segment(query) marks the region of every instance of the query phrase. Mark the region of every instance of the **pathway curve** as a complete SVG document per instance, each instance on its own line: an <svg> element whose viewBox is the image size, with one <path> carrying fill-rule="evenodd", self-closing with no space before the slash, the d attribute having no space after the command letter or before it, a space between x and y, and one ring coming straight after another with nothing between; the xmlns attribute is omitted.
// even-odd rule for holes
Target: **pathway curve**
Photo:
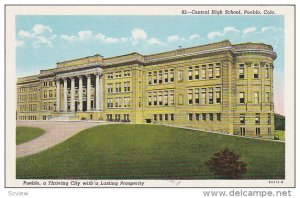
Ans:
<svg viewBox="0 0 300 198"><path fill-rule="evenodd" d="M16 157L21 157L33 154L38 153L64 141L79 132L85 129L98 125L108 124L107 123L93 122L87 122L67 121L17 121L17 126L21 126L36 127L43 129L46 133L37 138L19 145L17 145L16 152Z"/></svg>

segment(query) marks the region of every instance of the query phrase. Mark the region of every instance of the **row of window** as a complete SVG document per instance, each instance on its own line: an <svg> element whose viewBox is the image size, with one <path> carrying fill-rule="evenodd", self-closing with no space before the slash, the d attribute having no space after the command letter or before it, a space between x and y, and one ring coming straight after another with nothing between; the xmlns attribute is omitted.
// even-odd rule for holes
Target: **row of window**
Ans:
<svg viewBox="0 0 300 198"><path fill-rule="evenodd" d="M192 80L207 79L220 78L221 76L221 67L220 63L214 63L216 64L201 65L201 67L197 66L192 67L188 67L188 80ZM201 77L200 74L200 69L201 71Z"/></svg>
<svg viewBox="0 0 300 198"><path fill-rule="evenodd" d="M56 81L45 81L47 82L43 82L43 87L47 87L56 86Z"/></svg>
<svg viewBox="0 0 300 198"><path fill-rule="evenodd" d="M253 69L253 78L255 79L259 79L260 74L259 73L259 64L255 63L254 62ZM239 79L245 79L245 64L239 64ZM270 78L270 69L269 65L266 64L265 67L265 77L266 79Z"/></svg>
<svg viewBox="0 0 300 198"><path fill-rule="evenodd" d="M202 120L203 121L208 121L206 120L212 121L216 120L217 121L221 121L221 113L215 113L217 114L211 113L188 113L188 120L190 121L194 121L192 120L198 121Z"/></svg>
<svg viewBox="0 0 300 198"><path fill-rule="evenodd" d="M27 100L27 95L19 95L19 102L26 102Z"/></svg>
<svg viewBox="0 0 300 198"><path fill-rule="evenodd" d="M27 95L29 96L29 101L36 101L37 99L37 94L31 94Z"/></svg>
<svg viewBox="0 0 300 198"><path fill-rule="evenodd" d="M38 109L36 108L38 108L37 104L28 104L28 107L26 104L23 104L19 105L19 110L22 111L37 111Z"/></svg>
<svg viewBox="0 0 300 198"><path fill-rule="evenodd" d="M257 125L261 124L260 123L261 118L260 113L256 113L255 116L255 124ZM246 118L245 114L240 114L240 124L243 125L246 123ZM272 117L270 113L269 112L267 118L267 122L270 126L272 118Z"/></svg>
<svg viewBox="0 0 300 198"><path fill-rule="evenodd" d="M153 117L154 122L161 121L174 121L175 119L174 114L154 114Z"/></svg>
<svg viewBox="0 0 300 198"><path fill-rule="evenodd" d="M120 98L122 97L118 97L114 98L107 98L107 108L111 108L116 107L116 108L123 107L130 107L130 97L126 97Z"/></svg>
<svg viewBox="0 0 300 198"><path fill-rule="evenodd" d="M43 110L47 111L50 110L50 111L54 110L54 106L52 102L44 102L43 105Z"/></svg>
<svg viewBox="0 0 300 198"><path fill-rule="evenodd" d="M29 91L38 91L38 87L36 86L31 86L29 87L24 87L19 88L19 92L26 92L27 90L27 88L28 88Z"/></svg>
<svg viewBox="0 0 300 198"><path fill-rule="evenodd" d="M129 70L125 70L123 71L116 71L114 74L113 72L107 73L107 78L109 79L113 79L114 77L117 78L121 78L122 76L122 72L125 78L126 77L130 77L131 75L131 71Z"/></svg>
<svg viewBox="0 0 300 198"><path fill-rule="evenodd" d="M148 106L158 106L156 105L163 106L173 106L174 104L174 90L168 90L164 91L158 91L148 92Z"/></svg>
<svg viewBox="0 0 300 198"><path fill-rule="evenodd" d="M123 118L122 119L121 114L115 114L113 119L113 114L107 114L107 120L112 121L110 120L121 121L130 121L129 114L123 114Z"/></svg>
<svg viewBox="0 0 300 198"><path fill-rule="evenodd" d="M37 116L19 116L19 120L37 120Z"/></svg>
<svg viewBox="0 0 300 198"><path fill-rule="evenodd" d="M212 87L208 88L201 88L188 89L188 103L189 105L196 104L220 104L221 102L221 88L219 87ZM200 97L201 95L201 99L200 101ZM201 94L200 92L201 90Z"/></svg>
<svg viewBox="0 0 300 198"><path fill-rule="evenodd" d="M260 93L258 92L254 92L253 99L254 104L256 104L260 103L260 96L259 98ZM245 104L246 100L245 102L245 93L243 92L239 92L239 103L241 104ZM265 92L265 103L270 103L270 92Z"/></svg>
<svg viewBox="0 0 300 198"><path fill-rule="evenodd" d="M121 82L117 82L116 84L115 82L115 86L113 86L113 83L108 83L107 86L107 93L114 93L114 91L113 87L116 87L115 88L115 93L119 93L122 92L122 84ZM130 92L131 88L130 87L130 82L128 81L123 83L124 92Z"/></svg>
<svg viewBox="0 0 300 198"><path fill-rule="evenodd" d="M246 135L246 131L245 127L240 127L240 134L241 136L245 136ZM260 130L261 132L260 127L256 127L255 133L256 131L256 136L259 136L260 134ZM272 135L272 132L271 127L268 127L268 135Z"/></svg>
<svg viewBox="0 0 300 198"><path fill-rule="evenodd" d="M148 85L152 85L167 83L173 83L174 81L174 69L166 69L168 70L164 70L148 72L148 81L147 79Z"/></svg>
<svg viewBox="0 0 300 198"><path fill-rule="evenodd" d="M44 90L43 94L43 98L46 99L47 98L51 98L56 97L56 91L54 90Z"/></svg>

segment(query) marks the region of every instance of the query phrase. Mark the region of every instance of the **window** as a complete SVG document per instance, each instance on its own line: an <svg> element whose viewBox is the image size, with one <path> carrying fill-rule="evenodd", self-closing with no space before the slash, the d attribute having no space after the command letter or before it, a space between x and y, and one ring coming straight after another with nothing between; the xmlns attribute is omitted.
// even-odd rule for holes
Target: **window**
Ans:
<svg viewBox="0 0 300 198"><path fill-rule="evenodd" d="M154 114L153 116L153 120L156 121L157 121L157 114Z"/></svg>
<svg viewBox="0 0 300 198"><path fill-rule="evenodd" d="M150 92L148 92L148 105L151 106L152 104L152 93Z"/></svg>
<svg viewBox="0 0 300 198"><path fill-rule="evenodd" d="M162 91L160 91L158 95L158 101L159 105L162 105L163 104L162 99Z"/></svg>
<svg viewBox="0 0 300 198"><path fill-rule="evenodd" d="M113 99L112 98L108 98L107 101L107 106L108 108L113 107Z"/></svg>
<svg viewBox="0 0 300 198"><path fill-rule="evenodd" d="M115 114L115 119L116 121L120 121L121 119L119 118L121 118L120 114Z"/></svg>
<svg viewBox="0 0 300 198"><path fill-rule="evenodd" d="M124 102L124 107L130 107L130 98L128 97L124 97L123 101L124 100L123 104Z"/></svg>
<svg viewBox="0 0 300 198"><path fill-rule="evenodd" d="M260 128L256 128L256 135L259 136L260 134Z"/></svg>
<svg viewBox="0 0 300 198"><path fill-rule="evenodd" d="M206 104L206 89L205 88L201 90L201 104Z"/></svg>
<svg viewBox="0 0 300 198"><path fill-rule="evenodd" d="M217 113L217 121L221 121L221 113Z"/></svg>
<svg viewBox="0 0 300 198"><path fill-rule="evenodd" d="M213 113L209 113L209 120L212 121L213 121Z"/></svg>
<svg viewBox="0 0 300 198"><path fill-rule="evenodd" d="M168 106L168 91L165 91L164 94L164 105L167 106Z"/></svg>
<svg viewBox="0 0 300 198"><path fill-rule="evenodd" d="M165 121L168 121L168 114L165 114Z"/></svg>
<svg viewBox="0 0 300 198"><path fill-rule="evenodd" d="M244 92L240 92L239 95L239 103L241 104L245 104L245 97Z"/></svg>
<svg viewBox="0 0 300 198"><path fill-rule="evenodd" d="M164 73L164 82L167 83L168 83L168 70L165 70Z"/></svg>
<svg viewBox="0 0 300 198"><path fill-rule="evenodd" d="M240 124L244 125L245 123L245 114L240 114Z"/></svg>
<svg viewBox="0 0 300 198"><path fill-rule="evenodd" d="M125 70L124 73L124 77L129 77L130 75L130 70Z"/></svg>
<svg viewBox="0 0 300 198"><path fill-rule="evenodd" d="M174 82L174 69L171 69L170 72L170 82Z"/></svg>
<svg viewBox="0 0 300 198"><path fill-rule="evenodd" d="M268 78L269 78L269 69L268 65L266 65L265 72L265 77Z"/></svg>
<svg viewBox="0 0 300 198"><path fill-rule="evenodd" d="M201 77L202 79L206 79L206 66L204 65L202 65L201 73Z"/></svg>
<svg viewBox="0 0 300 198"><path fill-rule="evenodd" d="M148 85L151 85L152 83L152 72L148 72Z"/></svg>
<svg viewBox="0 0 300 198"><path fill-rule="evenodd" d="M195 90L195 104L200 104L200 98L199 93L200 95L200 90L201 89L197 88Z"/></svg>
<svg viewBox="0 0 300 198"><path fill-rule="evenodd" d="M121 91L121 82L117 83L116 84L116 93L122 92Z"/></svg>
<svg viewBox="0 0 300 198"><path fill-rule="evenodd" d="M121 107L121 99L122 98L119 97L115 98L115 107Z"/></svg>
<svg viewBox="0 0 300 198"><path fill-rule="evenodd" d="M193 68L192 67L188 67L188 78L189 80L193 80Z"/></svg>
<svg viewBox="0 0 300 198"><path fill-rule="evenodd" d="M209 65L208 76L210 79L213 78L213 65L211 64Z"/></svg>
<svg viewBox="0 0 300 198"><path fill-rule="evenodd" d="M254 78L257 79L259 78L259 69L258 64L254 64Z"/></svg>
<svg viewBox="0 0 300 198"><path fill-rule="evenodd" d="M47 98L47 91L45 89L44 94L44 98Z"/></svg>
<svg viewBox="0 0 300 198"><path fill-rule="evenodd" d="M193 91L194 90L190 89L188 91L188 104L193 104Z"/></svg>
<svg viewBox="0 0 300 198"><path fill-rule="evenodd" d="M117 71L115 74L116 78L120 78L122 75L121 76L121 71Z"/></svg>
<svg viewBox="0 0 300 198"><path fill-rule="evenodd" d="M162 85L162 71L159 71L158 80L160 85L161 83Z"/></svg>
<svg viewBox="0 0 300 198"><path fill-rule="evenodd" d="M129 118L129 114L124 114L124 121L129 121L130 119Z"/></svg>
<svg viewBox="0 0 300 198"><path fill-rule="evenodd" d="M174 105L174 90L170 90L170 105Z"/></svg>
<svg viewBox="0 0 300 198"><path fill-rule="evenodd" d="M53 96L53 91L51 90L49 90L49 97L52 98Z"/></svg>
<svg viewBox="0 0 300 198"><path fill-rule="evenodd" d="M271 115L272 114L268 113L268 123L270 126L271 122Z"/></svg>
<svg viewBox="0 0 300 198"><path fill-rule="evenodd" d="M159 114L159 121L163 121L162 120L163 115L161 114Z"/></svg>
<svg viewBox="0 0 300 198"><path fill-rule="evenodd" d="M239 67L239 77L240 79L244 79L244 64L240 64Z"/></svg>
<svg viewBox="0 0 300 198"><path fill-rule="evenodd" d="M258 124L259 126L260 122L260 115L261 114L257 113L255 115L255 124Z"/></svg>
<svg viewBox="0 0 300 198"><path fill-rule="evenodd" d="M196 66L195 69L195 80L199 80L200 76L199 75L199 66Z"/></svg>
<svg viewBox="0 0 300 198"><path fill-rule="evenodd" d="M272 135L272 132L270 126L268 129L268 135Z"/></svg>
<svg viewBox="0 0 300 198"><path fill-rule="evenodd" d="M215 70L215 76L216 78L220 78L221 77L220 64L221 63L216 63Z"/></svg>
<svg viewBox="0 0 300 198"><path fill-rule="evenodd" d="M202 113L202 120L205 121L206 121L206 113Z"/></svg>
<svg viewBox="0 0 300 198"><path fill-rule="evenodd" d="M178 81L183 81L183 72L184 71L180 70L178 72Z"/></svg>
<svg viewBox="0 0 300 198"><path fill-rule="evenodd" d="M153 103L155 107L157 104L157 92L154 92L153 95Z"/></svg>
<svg viewBox="0 0 300 198"><path fill-rule="evenodd" d="M270 94L271 93L267 92L265 94L266 103L270 103Z"/></svg>
<svg viewBox="0 0 300 198"><path fill-rule="evenodd" d="M173 121L174 121L174 114L170 114L170 120Z"/></svg>
<svg viewBox="0 0 300 198"><path fill-rule="evenodd" d="M113 84L111 83L110 82L107 86L107 92L109 93L113 93Z"/></svg>
<svg viewBox="0 0 300 198"><path fill-rule="evenodd" d="M221 102L221 88L216 88L216 96L215 94L216 100L216 104L220 104Z"/></svg>
<svg viewBox="0 0 300 198"><path fill-rule="evenodd" d="M197 113L195 115L195 120L198 121L200 120L200 115L201 114Z"/></svg>
<svg viewBox="0 0 300 198"><path fill-rule="evenodd" d="M259 103L259 92L254 92L254 103L257 104Z"/></svg>
<svg viewBox="0 0 300 198"><path fill-rule="evenodd" d="M213 92L209 92L208 94L209 100L209 104L213 104Z"/></svg>
<svg viewBox="0 0 300 198"><path fill-rule="evenodd" d="M107 78L109 79L113 79L113 73L107 73Z"/></svg>
<svg viewBox="0 0 300 198"><path fill-rule="evenodd" d="M125 92L129 92L130 90L130 82L128 81L126 82L124 82L124 90Z"/></svg>
<svg viewBox="0 0 300 198"><path fill-rule="evenodd" d="M245 127L241 127L240 130L240 135L245 136Z"/></svg>
<svg viewBox="0 0 300 198"><path fill-rule="evenodd" d="M188 115L188 120L191 121L193 120L193 115L194 114L190 113Z"/></svg>
<svg viewBox="0 0 300 198"><path fill-rule="evenodd" d="M153 72L153 84L157 84L157 72L155 72L157 71Z"/></svg>

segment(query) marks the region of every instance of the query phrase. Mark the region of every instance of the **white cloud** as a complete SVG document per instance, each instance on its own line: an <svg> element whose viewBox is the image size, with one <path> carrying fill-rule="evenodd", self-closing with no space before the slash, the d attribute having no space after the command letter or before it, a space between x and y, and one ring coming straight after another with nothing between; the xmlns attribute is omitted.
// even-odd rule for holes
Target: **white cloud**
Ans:
<svg viewBox="0 0 300 198"><path fill-rule="evenodd" d="M256 31L256 27L252 26L254 27L249 27L244 29L243 32L245 35Z"/></svg>
<svg viewBox="0 0 300 198"><path fill-rule="evenodd" d="M35 35L37 35L43 33L45 31L47 31L51 33L53 30L48 26L46 26L42 24L35 24L32 29Z"/></svg>
<svg viewBox="0 0 300 198"><path fill-rule="evenodd" d="M148 44L151 45L161 45L165 44L156 38L152 38L148 40Z"/></svg>
<svg viewBox="0 0 300 198"><path fill-rule="evenodd" d="M17 47L21 47L24 46L25 42L21 40L16 40L16 45Z"/></svg>
<svg viewBox="0 0 300 198"><path fill-rule="evenodd" d="M274 32L282 30L282 28L278 28L271 26L267 26L269 27L265 27L261 28L261 32L272 31Z"/></svg>
<svg viewBox="0 0 300 198"><path fill-rule="evenodd" d="M30 32L22 30L21 29L18 33L18 35L22 38L31 38L31 36Z"/></svg>
<svg viewBox="0 0 300 198"><path fill-rule="evenodd" d="M128 39L124 37L123 37L119 39L120 38L107 37L103 34L101 33L97 33L99 34L95 35L95 38L101 42L106 44L110 44L117 43L121 41L122 42L126 42Z"/></svg>
<svg viewBox="0 0 300 198"><path fill-rule="evenodd" d="M207 37L210 39L211 39L215 37L216 37L220 36L219 37L224 35L220 32L215 31L213 32L208 33Z"/></svg>
<svg viewBox="0 0 300 198"><path fill-rule="evenodd" d="M87 40L91 38L93 34L90 30L85 30L83 31L79 31L78 34L78 39L81 40Z"/></svg>
<svg viewBox="0 0 300 198"><path fill-rule="evenodd" d="M77 37L73 35L69 36L64 34L60 36L60 39L66 40L67 41L72 42L78 39L77 38Z"/></svg>
<svg viewBox="0 0 300 198"><path fill-rule="evenodd" d="M200 38L201 37L197 34L193 34L189 36L189 40L192 40Z"/></svg>
<svg viewBox="0 0 300 198"><path fill-rule="evenodd" d="M17 43L18 46L22 46L24 45L24 41L20 39L27 39L30 41L31 41L32 46L36 48L40 47L40 45L45 45L49 47L53 47L52 42L56 37L57 36L51 33L53 32L52 27L41 24L35 24L32 28L32 30L30 31L20 30L18 33L19 38L20 38Z"/></svg>
<svg viewBox="0 0 300 198"><path fill-rule="evenodd" d="M177 35L172 35L168 37L167 40L169 42L175 42L180 40L180 37Z"/></svg>
<svg viewBox="0 0 300 198"><path fill-rule="evenodd" d="M228 26L230 27L225 27L223 30L224 34L228 32L232 32L239 33L240 31L232 26Z"/></svg>
<svg viewBox="0 0 300 198"><path fill-rule="evenodd" d="M147 34L144 30L139 28L136 28L131 31L131 36L133 40L145 40L147 38Z"/></svg>

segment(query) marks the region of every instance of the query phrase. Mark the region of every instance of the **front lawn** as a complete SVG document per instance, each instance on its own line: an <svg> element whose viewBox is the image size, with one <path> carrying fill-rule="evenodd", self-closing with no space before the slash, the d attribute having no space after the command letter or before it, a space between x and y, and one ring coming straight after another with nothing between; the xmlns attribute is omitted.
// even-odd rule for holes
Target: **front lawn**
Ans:
<svg viewBox="0 0 300 198"><path fill-rule="evenodd" d="M214 152L218 152L227 147L241 156L241 160L247 163L247 172L244 179L283 179L285 174L285 158L284 143L216 134L204 132L198 132L189 130L157 125L149 125L119 124L117 125L109 125L97 126L83 131L64 142L41 153L17 159L16 174L19 179L90 179L219 179L208 171L208 167L203 163L211 158Z"/></svg>
<svg viewBox="0 0 300 198"><path fill-rule="evenodd" d="M21 144L25 142L27 142L36 138L40 136L44 133L44 130L39 128L27 127L16 127L16 143L17 145Z"/></svg>

